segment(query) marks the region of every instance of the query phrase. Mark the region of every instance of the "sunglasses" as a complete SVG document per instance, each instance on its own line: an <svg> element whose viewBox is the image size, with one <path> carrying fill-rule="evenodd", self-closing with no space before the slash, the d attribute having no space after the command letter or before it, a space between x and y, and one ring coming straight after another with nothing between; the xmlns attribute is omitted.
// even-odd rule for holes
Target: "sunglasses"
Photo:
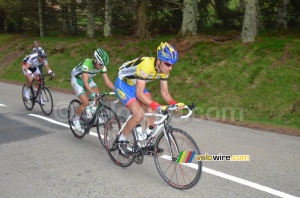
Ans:
<svg viewBox="0 0 300 198"><path fill-rule="evenodd" d="M166 62L163 63L168 67L170 67L174 65Z"/></svg>
<svg viewBox="0 0 300 198"><path fill-rule="evenodd" d="M102 67L105 65L103 64L102 64L97 61L97 63Z"/></svg>

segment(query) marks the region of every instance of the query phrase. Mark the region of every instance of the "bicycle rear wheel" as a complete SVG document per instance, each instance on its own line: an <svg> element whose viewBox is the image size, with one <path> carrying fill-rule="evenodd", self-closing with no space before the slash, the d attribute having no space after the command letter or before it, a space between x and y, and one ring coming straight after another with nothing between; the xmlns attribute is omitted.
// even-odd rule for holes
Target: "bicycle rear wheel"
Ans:
<svg viewBox="0 0 300 198"><path fill-rule="evenodd" d="M79 138L83 138L84 137L86 133L84 132L79 131L75 129L73 122L73 119L76 115L76 111L81 104L81 102L77 99L73 99L70 103L68 107L68 122L71 130L75 137ZM82 126L84 125L84 121L81 115L80 122Z"/></svg>
<svg viewBox="0 0 300 198"><path fill-rule="evenodd" d="M24 95L24 90L26 86L26 84L24 84L22 88L22 99L25 106L27 110L31 111L33 108L35 104L34 94L32 86L30 88L30 99L26 99Z"/></svg>
<svg viewBox="0 0 300 198"><path fill-rule="evenodd" d="M41 108L45 115L51 115L51 114L53 110L53 101L52 96L50 90L46 87L42 87L39 94L41 94L37 97L38 99L38 101L41 107Z"/></svg>
<svg viewBox="0 0 300 198"><path fill-rule="evenodd" d="M100 141L103 146L104 147L105 147L104 138L104 131L107 124L110 118L117 116L115 112L109 107L105 105L104 105L99 109L98 113L97 118L95 122L96 122L97 131L98 135Z"/></svg>
<svg viewBox="0 0 300 198"><path fill-rule="evenodd" d="M130 166L134 161L135 160L135 156L132 152L134 147L134 139L135 141L134 133L130 133L127 138L127 148L129 152L129 156L128 158L119 153L118 144L118 134L122 126L125 122L126 120L122 117L112 117L108 122L105 128L104 136L105 144L106 149L109 156L114 163L119 166L124 167Z"/></svg>
<svg viewBox="0 0 300 198"><path fill-rule="evenodd" d="M183 190L188 189L192 187L197 184L201 175L202 169L202 162L196 160L196 155L200 155L200 151L196 143L191 136L184 131L176 128L172 128L170 133L168 131L168 138L166 138L164 133L162 133L158 136L156 141L155 146L154 158L156 167L159 173L166 183L175 188ZM157 148L163 149L165 151L161 153L156 152Z"/></svg>

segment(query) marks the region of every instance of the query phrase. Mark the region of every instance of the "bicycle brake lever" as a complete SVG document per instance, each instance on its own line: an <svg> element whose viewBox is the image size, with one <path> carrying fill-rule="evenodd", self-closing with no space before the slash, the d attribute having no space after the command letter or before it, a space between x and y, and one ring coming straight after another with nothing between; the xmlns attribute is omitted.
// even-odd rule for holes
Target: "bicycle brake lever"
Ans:
<svg viewBox="0 0 300 198"><path fill-rule="evenodd" d="M167 109L159 109L162 114L165 115L167 114L170 106L169 105L165 108Z"/></svg>
<svg viewBox="0 0 300 198"><path fill-rule="evenodd" d="M193 110L196 106L196 104L193 102L192 104L187 107L191 110Z"/></svg>

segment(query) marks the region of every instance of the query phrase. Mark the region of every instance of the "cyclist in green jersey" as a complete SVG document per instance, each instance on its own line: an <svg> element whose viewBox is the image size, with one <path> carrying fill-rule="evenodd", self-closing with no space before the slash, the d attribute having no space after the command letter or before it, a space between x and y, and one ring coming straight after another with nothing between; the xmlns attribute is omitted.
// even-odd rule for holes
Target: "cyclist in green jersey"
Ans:
<svg viewBox="0 0 300 198"><path fill-rule="evenodd" d="M100 91L98 87L92 78L100 72L101 73L106 85L109 89L114 90L114 85L110 80L107 75L107 70L106 66L109 61L109 56L103 49L99 48L94 51L94 55L95 59L89 59L91 58L86 59L73 69L71 73L71 84L75 92L77 97L81 100L81 104L76 111L76 115L73 120L74 126L76 130L83 131L80 122L80 117L83 111L89 104L89 98L86 92L88 92L91 99L94 99L96 95L100 93Z"/></svg>

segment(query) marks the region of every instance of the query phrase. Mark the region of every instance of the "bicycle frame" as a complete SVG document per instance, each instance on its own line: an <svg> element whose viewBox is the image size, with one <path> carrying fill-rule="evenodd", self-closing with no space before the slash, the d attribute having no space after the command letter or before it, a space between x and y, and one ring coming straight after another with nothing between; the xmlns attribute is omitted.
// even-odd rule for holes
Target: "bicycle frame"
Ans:
<svg viewBox="0 0 300 198"><path fill-rule="evenodd" d="M116 93L112 92L108 92L106 93L102 93L98 94L95 100L93 101L92 106L95 105L95 104L98 99L98 105L96 110L92 118L88 119L84 118L85 124L88 124L90 128L91 126L92 128L93 123L94 123L99 112L104 103L104 100L105 96L109 95L113 95Z"/></svg>
<svg viewBox="0 0 300 198"><path fill-rule="evenodd" d="M51 75L49 74L37 74L38 77L39 75L39 79L37 80L38 84L38 88L36 92L34 92L33 87L33 86L32 84L30 88L32 88L33 93L36 93L32 96L34 96L34 100L38 99L38 97L40 93L41 88L44 87L45 84L44 79L44 75ZM50 80L52 80L53 77L51 76ZM34 81L35 80L31 81L34 82Z"/></svg>
<svg viewBox="0 0 300 198"><path fill-rule="evenodd" d="M174 158L173 153L173 149L172 149L170 140L171 138L175 145L177 145L175 141L172 137L173 136L169 136L169 132L172 127L173 126L169 125L169 121L170 121L172 116L171 113L172 112L178 108L179 107L173 106L168 106L166 110L162 110L161 113L144 113L145 117L158 117L161 119L159 120L154 122L155 127L150 138L142 145L141 146L140 140L136 139L135 140L135 144L136 142L139 147L144 147L149 145L149 143L153 140L156 135L163 131L166 138L169 144L169 148L172 152L171 153L171 159L173 159ZM188 114L181 116L182 119L190 117L192 113L192 111L189 106L184 106L183 108L189 110ZM126 120L125 122L122 126L118 134L118 136L120 135L129 119L133 117L132 113ZM179 155L179 150L177 146L176 147L177 152ZM136 132L137 133L134 129L135 137L137 136Z"/></svg>

